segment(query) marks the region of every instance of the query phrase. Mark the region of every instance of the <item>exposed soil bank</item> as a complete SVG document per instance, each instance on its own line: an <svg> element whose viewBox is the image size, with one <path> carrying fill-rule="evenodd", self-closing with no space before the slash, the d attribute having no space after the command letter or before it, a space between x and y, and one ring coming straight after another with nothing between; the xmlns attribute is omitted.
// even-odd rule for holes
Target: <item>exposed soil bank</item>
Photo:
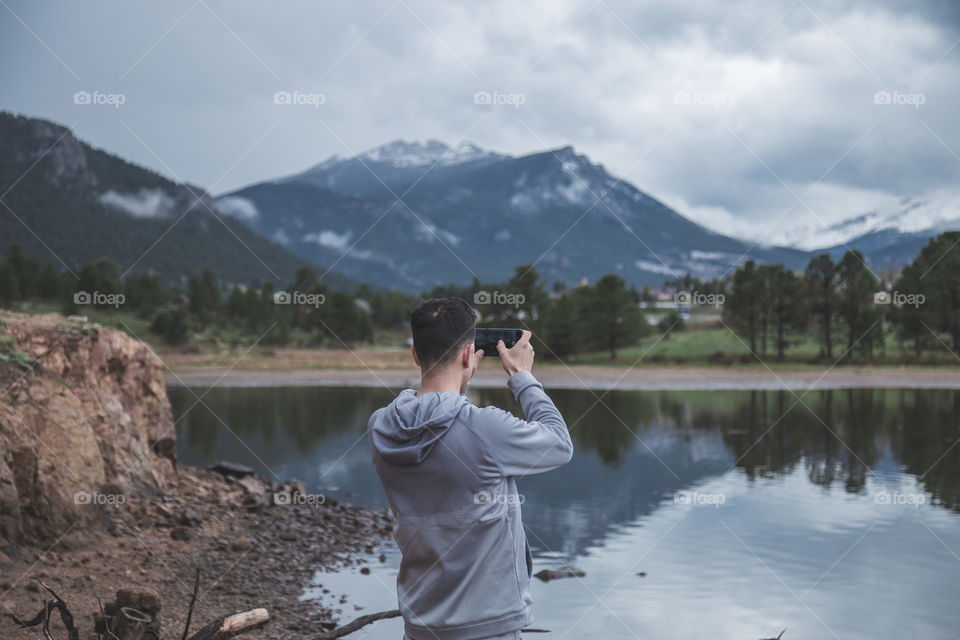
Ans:
<svg viewBox="0 0 960 640"><path fill-rule="evenodd" d="M164 365L149 346L121 332L55 314L29 315L0 312L0 613L11 612L26 620L35 616L47 595L32 578L39 578L67 602L83 639L94 638L93 614L99 610L98 600L112 602L119 589L150 594L136 597L153 611L159 598L162 638L180 638L198 566L201 572L198 603L193 616L193 631L224 615L259 607L268 609L272 621L252 637L291 640L315 635L337 618L353 619L357 613L341 594L323 594L318 602L299 601L315 573L378 560L374 550L387 540L393 524L386 510L367 510L308 493L295 480L263 479L234 468L232 476L183 466L176 460L176 434L163 376ZM0 616L0 639L41 638L40 629L19 630L7 616ZM51 626L55 638L66 637L57 618Z"/></svg>
<svg viewBox="0 0 960 640"><path fill-rule="evenodd" d="M303 602L299 599L315 572L378 561L375 548L386 540L393 524L386 509L373 511L314 496L286 502L274 500L274 491L296 495L295 483L277 486L252 476L241 479L225 478L211 471L180 466L172 482L151 498L126 497L111 504L87 504L85 508L98 511L105 527L75 526L52 545L21 547L13 558L0 553L0 610L13 612L23 618L31 617L40 609L43 596L32 577L39 577L67 602L84 639L94 639L92 614L100 609L96 597L107 603L119 588L155 590L161 601L162 638L180 638L193 587L194 567L202 569L199 595L191 626L192 631L225 614L264 606L272 620L252 637L278 640L305 638L362 614L340 594L327 593L321 601ZM6 616L0 617L0 639L39 638L38 630L19 630ZM55 638L64 637L58 618L52 625Z"/></svg>

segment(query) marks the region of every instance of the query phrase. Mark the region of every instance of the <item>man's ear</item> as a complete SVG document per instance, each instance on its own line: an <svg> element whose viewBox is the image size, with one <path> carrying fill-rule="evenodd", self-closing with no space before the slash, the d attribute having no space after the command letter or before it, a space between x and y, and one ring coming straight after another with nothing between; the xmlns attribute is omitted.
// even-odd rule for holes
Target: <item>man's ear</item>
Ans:
<svg viewBox="0 0 960 640"><path fill-rule="evenodd" d="M472 362L474 349L474 342L470 342L465 344L462 348L461 353L461 361L464 368L469 368L472 366Z"/></svg>
<svg viewBox="0 0 960 640"><path fill-rule="evenodd" d="M415 347L412 343L410 349L414 361L417 366L419 367L420 366L420 362L416 352Z"/></svg>

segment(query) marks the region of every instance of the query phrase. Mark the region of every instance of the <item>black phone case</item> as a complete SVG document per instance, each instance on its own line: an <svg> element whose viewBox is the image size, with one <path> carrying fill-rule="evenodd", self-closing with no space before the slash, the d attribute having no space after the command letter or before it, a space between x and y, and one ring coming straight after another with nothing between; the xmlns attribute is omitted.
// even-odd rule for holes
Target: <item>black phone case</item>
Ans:
<svg viewBox="0 0 960 640"><path fill-rule="evenodd" d="M511 348L517 343L522 335L522 330L518 329L496 328L476 328L475 350L483 350L486 356L499 356L497 349L497 344L499 340L503 340L506 347Z"/></svg>

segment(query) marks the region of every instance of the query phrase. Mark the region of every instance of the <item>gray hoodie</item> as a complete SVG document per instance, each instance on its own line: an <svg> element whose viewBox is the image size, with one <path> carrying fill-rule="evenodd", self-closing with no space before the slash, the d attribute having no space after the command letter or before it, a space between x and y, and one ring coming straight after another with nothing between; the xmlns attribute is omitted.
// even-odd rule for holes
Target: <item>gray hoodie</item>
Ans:
<svg viewBox="0 0 960 640"><path fill-rule="evenodd" d="M509 378L508 386L521 405L526 421L494 406L479 408L455 392L431 392L418 397L413 389L403 390L391 404L374 412L367 426L372 458L396 520L394 535L402 555L397 584L399 605L407 635L415 639L472 640L520 629L532 621L529 583L532 572L532 558L521 520L521 507L514 476L544 472L560 466L571 460L573 446L563 417L530 372L520 371Z"/></svg>

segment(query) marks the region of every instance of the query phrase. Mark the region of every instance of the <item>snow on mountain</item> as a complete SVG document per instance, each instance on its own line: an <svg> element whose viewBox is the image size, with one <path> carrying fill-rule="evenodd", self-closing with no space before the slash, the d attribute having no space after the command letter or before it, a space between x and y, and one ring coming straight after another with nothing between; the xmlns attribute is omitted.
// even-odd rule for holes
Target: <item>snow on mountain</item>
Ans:
<svg viewBox="0 0 960 640"><path fill-rule="evenodd" d="M421 167L435 164L446 165L453 165L478 160L505 156L484 150L471 142L462 142L453 147L437 140L407 142L403 139L394 141L359 154L357 157L369 162L387 163L399 168Z"/></svg>
<svg viewBox="0 0 960 640"><path fill-rule="evenodd" d="M811 251L823 248L852 244L859 238L884 232L892 239L898 234L911 234L934 235L948 229L960 229L960 193L938 193L924 199L905 198L890 206L868 212L828 225L801 225L783 232L780 237L774 239L775 243Z"/></svg>
<svg viewBox="0 0 960 640"><path fill-rule="evenodd" d="M254 184L219 198L229 203L248 202L259 214L242 220L267 238L282 231L290 249L321 264L336 262L338 269L361 280L403 290L422 291L448 282L502 281L510 277L517 264L535 264L546 282L577 282L615 272L637 287L689 272L702 279L724 274L746 257L803 267L806 255L801 251L757 246L704 229L569 146L517 156L494 153L468 143L449 146L439 141L413 142L397 140L356 156L326 161L303 172L277 181Z"/></svg>

